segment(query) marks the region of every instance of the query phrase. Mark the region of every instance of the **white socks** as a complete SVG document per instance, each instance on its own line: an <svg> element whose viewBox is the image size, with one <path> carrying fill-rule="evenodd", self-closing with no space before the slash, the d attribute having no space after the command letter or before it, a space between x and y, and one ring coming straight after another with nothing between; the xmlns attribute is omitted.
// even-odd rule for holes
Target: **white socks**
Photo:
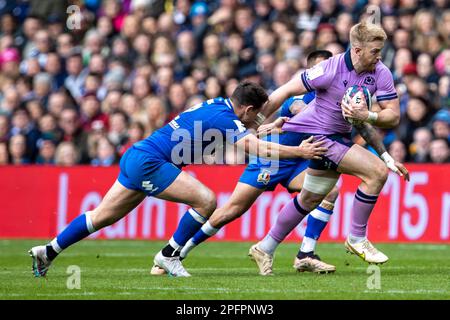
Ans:
<svg viewBox="0 0 450 320"><path fill-rule="evenodd" d="M268 234L260 243L259 241L258 247L263 251L268 254L273 255L276 249L279 244L279 242L278 242Z"/></svg>

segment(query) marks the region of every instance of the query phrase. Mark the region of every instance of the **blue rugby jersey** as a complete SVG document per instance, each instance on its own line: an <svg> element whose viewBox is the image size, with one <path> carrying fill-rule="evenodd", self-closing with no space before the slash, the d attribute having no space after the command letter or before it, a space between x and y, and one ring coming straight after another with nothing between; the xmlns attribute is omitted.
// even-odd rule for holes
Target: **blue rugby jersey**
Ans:
<svg viewBox="0 0 450 320"><path fill-rule="evenodd" d="M226 141L233 143L250 133L234 112L230 99L219 98L211 99L194 106L180 114L163 127L145 139L134 144L135 148L155 154L156 153L167 161L171 162L180 167L200 161L205 151L210 153L214 144L217 147L221 145Z"/></svg>

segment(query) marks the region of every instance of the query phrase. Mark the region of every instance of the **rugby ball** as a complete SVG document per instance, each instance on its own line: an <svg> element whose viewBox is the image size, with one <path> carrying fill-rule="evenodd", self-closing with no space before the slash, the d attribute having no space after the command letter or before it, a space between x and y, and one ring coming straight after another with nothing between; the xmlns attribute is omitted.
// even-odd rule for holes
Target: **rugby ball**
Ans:
<svg viewBox="0 0 450 320"><path fill-rule="evenodd" d="M342 99L342 102L346 102L349 105L351 101L357 105L365 103L369 111L371 110L372 101L370 92L367 87L358 85L353 85L347 89ZM364 121L357 120L344 116L344 119L352 125L361 123Z"/></svg>

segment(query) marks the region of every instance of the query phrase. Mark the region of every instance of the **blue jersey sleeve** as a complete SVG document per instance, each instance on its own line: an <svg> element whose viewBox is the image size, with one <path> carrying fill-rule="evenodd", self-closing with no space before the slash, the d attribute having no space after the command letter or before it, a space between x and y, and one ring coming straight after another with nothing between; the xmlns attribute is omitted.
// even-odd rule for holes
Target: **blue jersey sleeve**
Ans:
<svg viewBox="0 0 450 320"><path fill-rule="evenodd" d="M290 118L294 116L291 112L290 109L290 107L294 101L294 97L290 97L284 101L281 107L280 117L288 117Z"/></svg>
<svg viewBox="0 0 450 320"><path fill-rule="evenodd" d="M309 104L313 99L314 101L315 95L315 91L311 91L313 92L309 92L303 96L303 101L305 104Z"/></svg>
<svg viewBox="0 0 450 320"><path fill-rule="evenodd" d="M292 117L296 115L292 113L290 109L291 105L296 101L303 101L306 105L310 103L315 97L315 91L311 91L313 92L308 92L307 94L300 96L292 96L285 100L281 107L280 116L283 117L287 117L291 118Z"/></svg>

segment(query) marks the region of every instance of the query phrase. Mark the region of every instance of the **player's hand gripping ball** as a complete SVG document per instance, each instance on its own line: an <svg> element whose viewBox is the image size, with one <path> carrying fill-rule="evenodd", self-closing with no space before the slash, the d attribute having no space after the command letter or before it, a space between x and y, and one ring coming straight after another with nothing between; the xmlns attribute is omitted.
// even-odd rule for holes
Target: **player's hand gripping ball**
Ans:
<svg viewBox="0 0 450 320"><path fill-rule="evenodd" d="M369 112L371 109L372 103L370 91L365 86L353 85L347 89L342 99L342 104L345 104L350 107L355 106L357 107L365 104ZM362 120L354 119L355 118L346 117L343 111L343 116L346 121L353 125L359 124L363 122Z"/></svg>

